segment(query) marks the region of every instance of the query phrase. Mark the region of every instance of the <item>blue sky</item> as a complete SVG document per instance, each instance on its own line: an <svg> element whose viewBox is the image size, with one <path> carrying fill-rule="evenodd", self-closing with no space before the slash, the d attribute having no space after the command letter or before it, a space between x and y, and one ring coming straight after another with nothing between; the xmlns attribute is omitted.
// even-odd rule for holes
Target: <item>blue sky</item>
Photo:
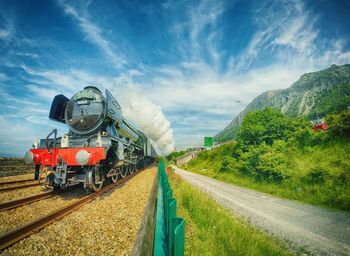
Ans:
<svg viewBox="0 0 350 256"><path fill-rule="evenodd" d="M177 148L201 144L204 135L214 135L221 130L255 97L264 91L289 87L301 74L325 68L333 64L350 63L350 1L304 1L300 0L278 1L183 1L179 0L161 1L61 1L49 0L7 1L1 0L0 5L0 92L0 155L23 155L35 137L44 137L52 128L58 127L62 133L67 128L48 119L48 113L53 95L62 93L69 97L88 84L110 89L121 102L129 92L135 92L144 96L160 107L171 124Z"/></svg>

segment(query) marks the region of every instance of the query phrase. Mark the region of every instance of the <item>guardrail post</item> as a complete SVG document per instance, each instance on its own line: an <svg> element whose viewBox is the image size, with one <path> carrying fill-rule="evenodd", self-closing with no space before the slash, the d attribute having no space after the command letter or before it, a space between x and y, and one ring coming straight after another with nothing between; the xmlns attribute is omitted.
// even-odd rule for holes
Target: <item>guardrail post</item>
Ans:
<svg viewBox="0 0 350 256"><path fill-rule="evenodd" d="M185 220L181 218L172 218L172 233L174 237L174 246L172 251L171 249L171 256L182 256L184 255L185 229Z"/></svg>
<svg viewBox="0 0 350 256"><path fill-rule="evenodd" d="M170 253L170 255L174 255L171 252L173 251L174 243L174 236L172 230L173 230L172 226L172 222L173 218L176 218L176 200L172 198L168 205L168 211L167 226L169 227L167 235L168 235L168 245Z"/></svg>
<svg viewBox="0 0 350 256"><path fill-rule="evenodd" d="M158 177L159 181L158 185L157 208L155 233L154 250L154 255L156 256L161 255L168 256L183 256L184 254L185 221L181 218L176 218L176 208L177 204L175 199L173 197L173 192L170 186L168 178L165 171L164 162L160 161L158 168Z"/></svg>

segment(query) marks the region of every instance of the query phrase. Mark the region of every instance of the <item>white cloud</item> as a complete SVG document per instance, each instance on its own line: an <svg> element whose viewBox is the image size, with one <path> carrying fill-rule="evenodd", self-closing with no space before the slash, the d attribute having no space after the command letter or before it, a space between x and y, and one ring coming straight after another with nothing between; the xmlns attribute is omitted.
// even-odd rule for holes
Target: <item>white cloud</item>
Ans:
<svg viewBox="0 0 350 256"><path fill-rule="evenodd" d="M43 88L42 86L34 85L30 85L32 84L26 86L30 91L34 92L37 96L45 99L50 101L57 95L63 93L53 88Z"/></svg>
<svg viewBox="0 0 350 256"><path fill-rule="evenodd" d="M86 35L87 40L94 44L102 50L109 58L114 64L118 68L119 68L127 63L126 59L122 57L121 53L116 53L112 48L111 43L103 36L102 29L96 24L92 22L84 9L88 6L80 6L80 8L75 8L71 5L63 1L59 1L66 14L68 15L77 21L79 26L84 34Z"/></svg>
<svg viewBox="0 0 350 256"><path fill-rule="evenodd" d="M8 30L4 29L0 29L0 39L4 40L8 38L10 36L11 32Z"/></svg>
<svg viewBox="0 0 350 256"><path fill-rule="evenodd" d="M162 5L164 8L173 12L183 12L187 14L184 19L180 20L175 19L169 30L171 34L177 36L177 41L176 46L185 60L190 62L195 61L201 61L203 53L208 54L214 65L217 65L221 56L218 46L220 35L220 29L217 24L222 14L225 10L224 5L222 1L202 0L200 1L195 1L195 6L189 6L186 1L174 3L170 2ZM208 32L207 34L208 27L210 31L208 36Z"/></svg>
<svg viewBox="0 0 350 256"><path fill-rule="evenodd" d="M39 55L34 53L24 52L18 52L14 54L18 56L28 57L34 59L40 58L39 57Z"/></svg>

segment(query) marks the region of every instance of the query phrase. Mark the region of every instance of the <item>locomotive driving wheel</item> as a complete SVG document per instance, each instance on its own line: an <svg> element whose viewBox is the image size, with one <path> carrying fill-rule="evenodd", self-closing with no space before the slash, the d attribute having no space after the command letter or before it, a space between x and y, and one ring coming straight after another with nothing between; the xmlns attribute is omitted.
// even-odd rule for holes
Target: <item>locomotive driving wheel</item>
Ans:
<svg viewBox="0 0 350 256"><path fill-rule="evenodd" d="M88 169L86 177L86 188L92 192L96 192L100 190L102 188L103 182L103 175L101 171L100 166L96 165L97 166L92 166Z"/></svg>
<svg viewBox="0 0 350 256"><path fill-rule="evenodd" d="M115 175L112 175L111 178L113 183L116 183L119 177L120 169L121 168L119 168L115 170Z"/></svg>
<svg viewBox="0 0 350 256"><path fill-rule="evenodd" d="M120 173L121 178L125 178L128 172L128 167L127 166L129 165L124 165L126 166L121 166Z"/></svg>
<svg viewBox="0 0 350 256"><path fill-rule="evenodd" d="M132 164L130 165L129 166L129 173L132 174L133 174L134 170L134 165Z"/></svg>

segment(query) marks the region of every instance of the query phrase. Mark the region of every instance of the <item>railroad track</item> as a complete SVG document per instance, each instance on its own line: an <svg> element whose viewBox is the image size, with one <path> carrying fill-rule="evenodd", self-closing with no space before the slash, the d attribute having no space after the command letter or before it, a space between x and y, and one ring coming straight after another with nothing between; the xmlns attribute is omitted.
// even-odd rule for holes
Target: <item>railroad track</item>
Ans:
<svg viewBox="0 0 350 256"><path fill-rule="evenodd" d="M0 186L0 192L4 192L14 190L26 188L31 187L38 186L41 184L37 182L38 183L33 183L20 185L18 186L9 187L1 188Z"/></svg>
<svg viewBox="0 0 350 256"><path fill-rule="evenodd" d="M98 197L118 186L124 183L142 171L143 169L138 171L105 187L104 187L99 191L88 195L79 200L57 210L52 212L47 215L35 220L15 229L5 233L0 236L0 251L1 251L14 244L24 238L40 230L45 227L69 214L75 210L79 208L92 201Z"/></svg>
<svg viewBox="0 0 350 256"><path fill-rule="evenodd" d="M41 200L49 198L54 196L58 194L58 192L53 190L52 191L46 192L31 196L22 198L16 200L10 201L3 203L0 204L0 212L3 211L9 210L15 208Z"/></svg>
<svg viewBox="0 0 350 256"><path fill-rule="evenodd" d="M11 184L22 183L33 181L33 179L21 179L23 180L18 180L10 181L0 182L0 186L9 185Z"/></svg>

